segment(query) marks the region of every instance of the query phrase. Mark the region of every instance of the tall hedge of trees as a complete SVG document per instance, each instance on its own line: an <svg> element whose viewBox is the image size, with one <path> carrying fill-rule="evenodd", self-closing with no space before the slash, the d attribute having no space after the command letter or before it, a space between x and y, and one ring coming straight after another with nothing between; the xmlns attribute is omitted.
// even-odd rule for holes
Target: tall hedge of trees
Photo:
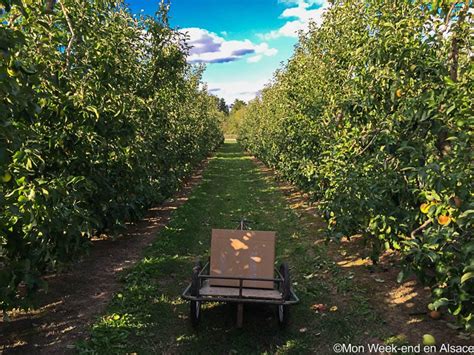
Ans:
<svg viewBox="0 0 474 355"><path fill-rule="evenodd" d="M373 261L386 249L398 250L404 260L400 280L415 272L421 281L431 287L433 300L429 307L433 309L445 307L469 329L474 328L474 251L473 228L474 213L473 196L473 91L474 87L472 18L473 13L471 1L436 0L390 1L368 0L334 0L328 10L320 27L312 26L308 33L302 35L291 60L279 70L259 98L253 101L247 108L239 139L245 147L286 178L310 194L328 223L328 235L335 240L360 234L371 247Z"/></svg>
<svg viewBox="0 0 474 355"><path fill-rule="evenodd" d="M115 230L126 221L139 217L147 206L161 201L177 189L186 174L223 140L219 120L218 101L201 88L201 70L186 63L187 47L185 38L167 23L167 6L163 5L154 17L133 16L120 0L0 0L0 306L3 310L30 305L32 292L45 286L40 276L72 260L86 247L91 236Z"/></svg>
<svg viewBox="0 0 474 355"><path fill-rule="evenodd" d="M228 116L224 117L222 127L223 127L223 131L225 135L233 136L237 136L239 132L240 126L243 119L245 112L245 110L247 103L239 99L235 99L232 105Z"/></svg>

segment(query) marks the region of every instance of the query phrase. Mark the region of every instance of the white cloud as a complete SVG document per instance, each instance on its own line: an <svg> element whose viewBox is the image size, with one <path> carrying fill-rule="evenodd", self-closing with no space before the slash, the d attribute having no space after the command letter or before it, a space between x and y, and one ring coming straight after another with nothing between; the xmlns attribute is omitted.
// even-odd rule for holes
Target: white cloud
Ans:
<svg viewBox="0 0 474 355"><path fill-rule="evenodd" d="M257 54L253 56L248 58L247 61L249 63L256 63L260 61L264 56L273 56L277 54L278 50L274 48L270 48L268 44L266 43L262 43L256 46L255 47L255 54Z"/></svg>
<svg viewBox="0 0 474 355"><path fill-rule="evenodd" d="M281 0L280 2L294 6L284 10L280 16L280 18L284 18L289 20L279 29L260 35L261 38L267 40L283 37L297 37L299 31L307 31L309 27L310 22L314 22L319 26L322 22L322 16L324 12L329 6L328 0ZM319 6L313 10L313 6Z"/></svg>
<svg viewBox="0 0 474 355"><path fill-rule="evenodd" d="M208 91L217 96L225 99L226 103L230 104L234 102L237 98L241 100L248 101L252 99L256 96L259 91L263 89L267 82L265 78L264 80L246 81L220 82L208 83Z"/></svg>
<svg viewBox="0 0 474 355"><path fill-rule="evenodd" d="M275 48L270 48L268 44L266 43L262 43L260 44L255 46L255 53L260 54L267 56L273 56L277 54L278 52L279 51Z"/></svg>
<svg viewBox="0 0 474 355"><path fill-rule="evenodd" d="M281 18L296 18L302 21L307 22L312 19L316 19L320 18L320 15L325 8L323 3L321 3L319 8L310 10L307 8L311 6L307 3L301 3L296 7L285 9L281 15Z"/></svg>
<svg viewBox="0 0 474 355"><path fill-rule="evenodd" d="M215 33L199 28L186 28L179 31L188 34L188 45L191 47L189 52L188 61L192 63L224 63L238 60L248 55L274 56L278 51L274 48L270 48L268 44L264 42L259 44L255 44L248 39L242 40L227 40Z"/></svg>
<svg viewBox="0 0 474 355"><path fill-rule="evenodd" d="M277 2L282 3L288 5L294 5L307 4L308 6L321 5L325 5L323 4L328 1L323 0L280 0Z"/></svg>
<svg viewBox="0 0 474 355"><path fill-rule="evenodd" d="M256 63L260 61L263 57L262 55L258 55L250 57L247 60L248 63Z"/></svg>

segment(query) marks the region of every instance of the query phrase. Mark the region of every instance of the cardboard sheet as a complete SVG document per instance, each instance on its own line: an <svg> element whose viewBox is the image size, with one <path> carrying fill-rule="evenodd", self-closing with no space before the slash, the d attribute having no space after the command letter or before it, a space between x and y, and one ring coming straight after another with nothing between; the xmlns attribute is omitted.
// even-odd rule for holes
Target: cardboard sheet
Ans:
<svg viewBox="0 0 474 355"><path fill-rule="evenodd" d="M249 277L264 278L274 278L275 246L275 232L266 231L236 230L213 229L212 232L210 265L210 275L215 276ZM274 283L269 281L244 281L243 287L247 287L271 289L274 287ZM228 280L210 279L208 283L212 286L239 286L239 281L235 280Z"/></svg>

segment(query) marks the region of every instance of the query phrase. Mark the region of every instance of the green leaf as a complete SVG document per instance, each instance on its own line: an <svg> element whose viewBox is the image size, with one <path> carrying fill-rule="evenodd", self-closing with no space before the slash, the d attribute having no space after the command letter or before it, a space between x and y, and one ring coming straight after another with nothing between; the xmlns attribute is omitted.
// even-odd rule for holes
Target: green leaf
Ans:
<svg viewBox="0 0 474 355"><path fill-rule="evenodd" d="M462 284L468 280L472 278L474 278L474 272L468 272L464 274L461 278L461 284Z"/></svg>
<svg viewBox="0 0 474 355"><path fill-rule="evenodd" d="M431 305L433 310L437 310L439 308L443 306L445 306L449 304L449 300L446 298L441 298L430 304Z"/></svg>
<svg viewBox="0 0 474 355"><path fill-rule="evenodd" d="M95 115L98 121L99 117L99 113L96 107L92 106L88 106L86 109L89 111L93 112Z"/></svg>
<svg viewBox="0 0 474 355"><path fill-rule="evenodd" d="M405 274L404 270L401 270L398 274L397 278L397 282L400 283L402 283L404 279L405 275Z"/></svg>
<svg viewBox="0 0 474 355"><path fill-rule="evenodd" d="M25 185L26 179L26 177L24 176L20 178L15 180L16 184L19 186Z"/></svg>

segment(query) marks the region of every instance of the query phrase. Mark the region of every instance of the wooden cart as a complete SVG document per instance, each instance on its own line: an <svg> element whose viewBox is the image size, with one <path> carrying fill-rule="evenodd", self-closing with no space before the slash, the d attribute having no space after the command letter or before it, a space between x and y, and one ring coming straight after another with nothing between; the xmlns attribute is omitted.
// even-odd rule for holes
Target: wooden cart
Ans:
<svg viewBox="0 0 474 355"><path fill-rule="evenodd" d="M243 308L245 303L266 304L275 305L277 309L277 317L279 325L283 327L287 324L289 313L289 306L300 302L291 286L289 269L287 263L282 263L278 269L274 268L275 246L275 232L245 230L245 221L240 221L240 230L212 229L211 254L209 261L203 266L199 260L193 269L191 282L181 296L190 302L190 318L193 326L197 326L201 317L201 305L205 302L230 302L237 303L237 326L241 328L243 320Z"/></svg>

